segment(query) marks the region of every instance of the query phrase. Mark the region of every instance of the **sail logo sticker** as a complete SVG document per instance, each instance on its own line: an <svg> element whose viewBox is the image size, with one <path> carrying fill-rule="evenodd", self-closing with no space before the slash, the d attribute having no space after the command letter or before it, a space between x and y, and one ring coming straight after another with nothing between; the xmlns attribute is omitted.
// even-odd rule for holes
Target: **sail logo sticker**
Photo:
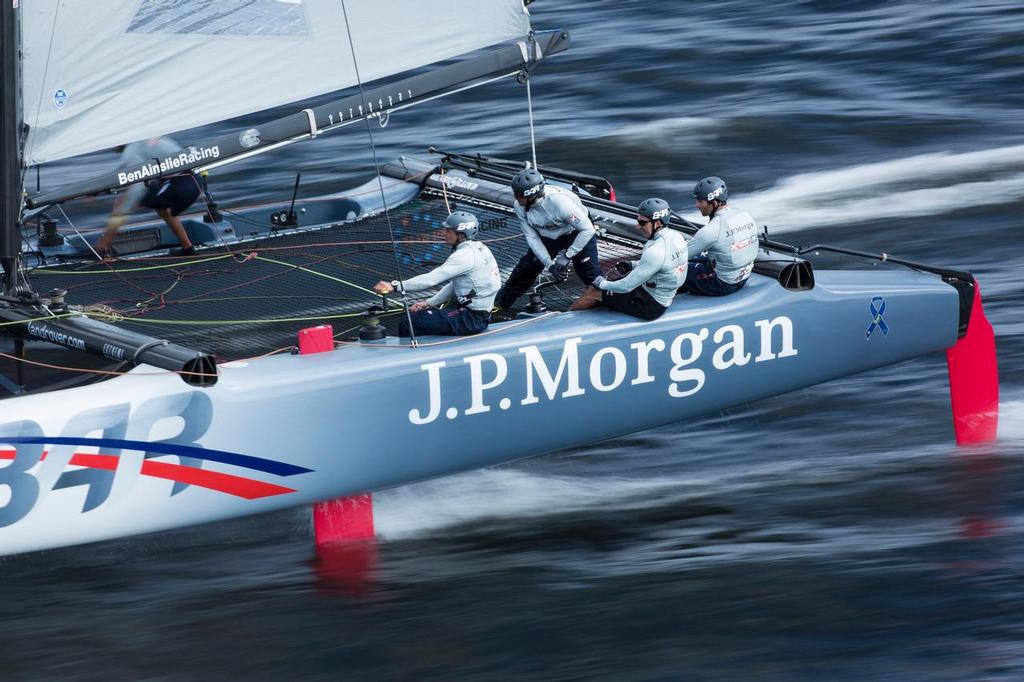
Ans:
<svg viewBox="0 0 1024 682"><path fill-rule="evenodd" d="M207 147L192 147L177 154L163 158L157 163L146 163L130 171L121 171L117 173L118 185L125 185L143 181L172 171L185 170L192 167L200 162L221 157L218 144Z"/></svg>
<svg viewBox="0 0 1024 682"><path fill-rule="evenodd" d="M261 132L255 128L251 128L241 132L239 135L239 144L244 148L251 148L261 144Z"/></svg>
<svg viewBox="0 0 1024 682"><path fill-rule="evenodd" d="M707 361L701 362L706 350L711 353L710 366L716 371L797 356L792 319L784 315L771 319L755 320L753 335L737 324L728 324L713 330L706 327L678 334L671 339L655 338L633 342L627 348L614 345L597 348L587 357L581 350L583 337L568 338L558 347L543 350L537 345L519 347L516 354L483 353L464 357L461 362L469 368L468 390L443 390L454 380L442 381L442 374L460 374L466 371L445 361L426 363L419 368L426 374L426 409L414 408L408 411L408 421L415 425L431 424L443 415L448 420L490 412L494 407L508 411L513 405L528 406L542 402L583 396L590 392L609 392L625 386L663 382L665 393L672 398L687 398L701 391L709 379ZM662 377L654 369L656 365L664 368ZM468 397L468 406L452 404L457 400L462 403Z"/></svg>
<svg viewBox="0 0 1024 682"><path fill-rule="evenodd" d="M459 176L445 175L441 175L440 180L444 185L450 188L461 188L469 190L473 190L478 188L480 184L465 179Z"/></svg>
<svg viewBox="0 0 1024 682"><path fill-rule="evenodd" d="M879 296L874 296L869 303L869 309L872 319L866 331L866 339L870 339L875 329L881 330L883 336L887 336L889 329L883 318L886 308L886 303L883 297Z"/></svg>
<svg viewBox="0 0 1024 682"><path fill-rule="evenodd" d="M55 108L59 109L63 108L66 104L68 100L68 93L63 89L58 89L54 91L53 97L53 101Z"/></svg>

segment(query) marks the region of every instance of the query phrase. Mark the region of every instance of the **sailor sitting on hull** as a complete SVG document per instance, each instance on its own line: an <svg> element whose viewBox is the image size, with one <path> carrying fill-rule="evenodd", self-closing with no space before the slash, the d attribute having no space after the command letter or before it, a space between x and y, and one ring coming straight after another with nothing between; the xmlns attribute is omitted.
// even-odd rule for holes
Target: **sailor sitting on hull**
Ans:
<svg viewBox="0 0 1024 682"><path fill-rule="evenodd" d="M672 302L677 290L686 278L688 247L682 234L667 227L671 214L669 204L661 198L650 198L639 204L637 220L640 232L648 238L638 261L621 261L604 277L598 277L590 288L571 306L569 310L581 310L601 305L646 320L654 320L661 316Z"/></svg>
<svg viewBox="0 0 1024 682"><path fill-rule="evenodd" d="M744 286L752 270L759 247L756 223L749 213L727 207L728 190L724 181L717 176L709 176L699 181L694 188L696 206L702 215L710 218L708 224L700 229L688 243L689 252L695 257L690 260L687 279L679 291L694 294L713 296L721 296L733 293ZM704 251L707 256L700 256Z"/></svg>
<svg viewBox="0 0 1024 682"><path fill-rule="evenodd" d="M501 285L500 272L491 251L483 244L474 240L479 230L477 218L468 212L455 211L444 222L444 240L453 250L442 265L429 272L406 280L380 281L373 288L378 294L386 294L396 290L409 292L422 291L444 283L442 289L426 301L416 302L409 307L410 317L414 334L451 335L473 335L487 328L495 296ZM403 318L398 332L404 337L411 336L407 321ZM455 306L448 311L436 308L454 298Z"/></svg>
<svg viewBox="0 0 1024 682"><path fill-rule="evenodd" d="M515 267L496 298L496 310L507 309L531 286L545 268L558 281L567 279L570 262L584 284L590 285L599 274L596 232L585 207L574 193L558 187L546 187L544 177L535 168L527 168L517 173L512 179L511 186L516 199L514 208L529 248Z"/></svg>

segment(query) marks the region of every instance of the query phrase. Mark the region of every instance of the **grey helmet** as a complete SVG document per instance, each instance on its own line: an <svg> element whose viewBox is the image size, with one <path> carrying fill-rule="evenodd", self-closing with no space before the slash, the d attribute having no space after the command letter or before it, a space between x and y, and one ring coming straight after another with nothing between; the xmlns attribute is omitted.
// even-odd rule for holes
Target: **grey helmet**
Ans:
<svg viewBox="0 0 1024 682"><path fill-rule="evenodd" d="M712 201L727 202L728 196L728 190L725 182L720 178L716 176L711 176L701 179L695 186L693 191L696 198L701 200Z"/></svg>
<svg viewBox="0 0 1024 682"><path fill-rule="evenodd" d="M648 218L653 221L660 221L664 225L668 225L671 219L672 214L670 206L664 199L658 198L648 198L639 204L638 209L639 214Z"/></svg>
<svg viewBox="0 0 1024 682"><path fill-rule="evenodd" d="M541 173L534 168L530 167L518 172L512 178L511 185L513 192L516 197L533 197L542 193L545 184L545 180Z"/></svg>
<svg viewBox="0 0 1024 682"><path fill-rule="evenodd" d="M470 240L475 239L479 231L479 224L477 219L473 214L463 211L455 211L446 218L443 224L444 228L454 230L459 233L465 235L466 239Z"/></svg>

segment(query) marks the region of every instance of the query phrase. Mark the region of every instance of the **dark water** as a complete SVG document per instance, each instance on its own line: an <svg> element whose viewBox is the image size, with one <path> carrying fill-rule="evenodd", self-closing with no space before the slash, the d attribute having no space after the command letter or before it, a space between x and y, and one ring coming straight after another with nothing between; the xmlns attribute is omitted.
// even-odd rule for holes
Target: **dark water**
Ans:
<svg viewBox="0 0 1024 682"><path fill-rule="evenodd" d="M540 161L609 175L626 201L658 194L687 209L694 180L712 172L729 180L734 201L791 242L827 241L970 270L979 277L999 348L1002 385L1000 441L968 453L953 447L944 359L938 355L599 445L377 495L378 555L368 584L345 584L312 557L307 513L302 510L139 539L3 559L0 679L68 679L675 680L684 679L1015 680L1024 678L1024 495L1024 326L1020 317L1024 172L1024 7L1018 2L540 2L533 5L536 27L569 27L575 46L533 78ZM526 158L529 138L523 88L504 83L396 115L375 137L382 159L423 149L428 144ZM347 132L226 170L214 178L222 202L287 197L296 171L313 185L343 185L369 176L371 167L364 130ZM81 163L44 178L46 183L90 171Z"/></svg>

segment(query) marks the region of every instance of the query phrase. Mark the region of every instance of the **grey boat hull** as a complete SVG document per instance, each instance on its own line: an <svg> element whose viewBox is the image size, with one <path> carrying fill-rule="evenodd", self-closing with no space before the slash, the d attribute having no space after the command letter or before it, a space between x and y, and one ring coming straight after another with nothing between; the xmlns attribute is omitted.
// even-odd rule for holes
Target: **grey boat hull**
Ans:
<svg viewBox="0 0 1024 682"><path fill-rule="evenodd" d="M12 494L0 511L0 553L7 554L118 537L302 505L506 462L685 419L952 347L957 342L960 311L957 291L934 276L914 272L819 271L812 291L790 291L769 277L754 275L743 291L720 300L681 295L661 319L644 323L606 310L549 314L492 325L484 335L459 339L423 337L415 349L389 337L385 342L343 344L333 351L307 355L282 355L220 365L221 380L211 388L187 387L177 376L145 366L101 384L5 400L0 430L0 458L12 460L0 473Z"/></svg>

